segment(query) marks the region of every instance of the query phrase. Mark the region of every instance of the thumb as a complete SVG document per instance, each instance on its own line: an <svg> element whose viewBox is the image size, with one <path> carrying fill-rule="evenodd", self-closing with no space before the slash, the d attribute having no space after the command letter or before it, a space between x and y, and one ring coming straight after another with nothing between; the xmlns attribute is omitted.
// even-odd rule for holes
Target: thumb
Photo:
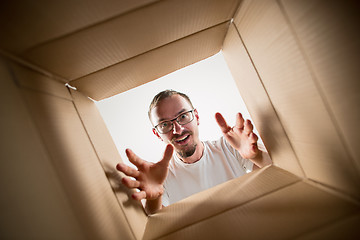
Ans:
<svg viewBox="0 0 360 240"><path fill-rule="evenodd" d="M170 144L168 144L165 149L163 157L158 163L162 165L168 166L169 162L172 157L174 149L174 147Z"/></svg>

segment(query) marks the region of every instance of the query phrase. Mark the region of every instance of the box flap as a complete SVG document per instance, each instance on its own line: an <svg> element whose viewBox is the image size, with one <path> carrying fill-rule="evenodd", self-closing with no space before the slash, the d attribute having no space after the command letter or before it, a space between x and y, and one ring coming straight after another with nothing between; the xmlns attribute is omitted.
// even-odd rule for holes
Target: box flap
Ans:
<svg viewBox="0 0 360 240"><path fill-rule="evenodd" d="M250 114L271 157L274 164L299 176L305 176L302 168L281 122L268 95L264 86L262 80L258 74L256 67L253 63L251 57L242 42L241 38L236 27L233 23L230 27L224 42L223 51L224 56L228 64L239 91L246 104Z"/></svg>
<svg viewBox="0 0 360 240"><path fill-rule="evenodd" d="M96 100L100 100L130 89L158 78L186 66L206 58L220 51L222 43L228 28L228 23L224 23L217 26L213 27L158 48L122 62L87 76L70 82L70 84L76 87L80 91Z"/></svg>
<svg viewBox="0 0 360 240"><path fill-rule="evenodd" d="M202 192L198 193L165 208L155 214L150 216L148 222L144 236L144 239L157 239L166 236L175 232L180 232L184 229L191 229L196 226L196 230L199 223L208 219L215 218L223 213L230 212L238 207L246 204L280 189L300 181L300 178L288 172L274 166L255 171L233 180L224 183ZM202 230L197 233L191 232L191 239L195 239L205 234ZM221 224L221 227L225 227L225 224Z"/></svg>
<svg viewBox="0 0 360 240"><path fill-rule="evenodd" d="M0 47L14 54L19 54L29 49L57 39L62 37L67 36L87 28L90 28L99 23L107 21L152 3L156 2L156 0L120 0L122 1L106 0L101 1L93 0L61 1L44 1L40 0L35 3L30 0L23 0L19 1L9 1L3 2L0 11Z"/></svg>
<svg viewBox="0 0 360 240"><path fill-rule="evenodd" d="M310 8L314 17L320 21L310 18L292 25L288 20L288 12L284 12L281 2L275 1L244 1L238 14L235 18L234 22L248 50L266 91L282 124L297 157L307 177L359 199L360 172L358 166L359 159L353 157L348 149L355 148L347 145L346 137L344 135L347 115L354 114L351 118L352 131L358 132L358 126L352 122L359 118L359 109L353 101L359 96L359 84L354 84L354 76L360 75L356 62L351 61L355 58L351 51L356 52L360 45L350 45L338 38L336 40L340 54L348 57L345 63L351 65L344 76L350 78L348 87L358 89L344 94L340 103L348 103L350 108L334 107L329 105L328 96L332 95L330 90L338 85L347 85L343 81L343 76L335 75L329 79L315 73L315 69L324 64L330 68L338 68L337 60L332 59L338 54L319 54L317 58L311 53L313 64L307 56L307 52L313 52L310 48L321 48L327 41L333 41L337 33L341 34L338 27L334 28L328 26L326 19L338 16L337 22L342 23L341 18L346 15L346 8L340 7L343 3L329 4L322 0L320 5L314 5L312 1L298 1L299 6L289 14L298 14L302 11L307 12ZM317 28L311 35L312 44L304 44L295 32L311 26ZM333 95L331 98L334 105L340 95ZM316 11L317 8L326 8L326 11ZM330 38L325 36L335 29ZM330 13L334 11L340 11L339 15ZM345 117L338 117L341 111ZM317 24L310 24L311 20ZM319 84L320 77L323 83ZM355 146L359 142L354 142ZM341 123L338 119L342 119Z"/></svg>
<svg viewBox="0 0 360 240"><path fill-rule="evenodd" d="M133 192L128 189L121 184L121 179L123 175L115 169L117 163L121 162L121 158L100 114L99 114L98 110L93 102L81 93L77 91L70 90L72 96L74 100L74 104L77 111L97 155L119 203L119 207L129 223L122 223L128 226L136 237L136 239L142 239L145 228L147 217L140 202L134 200L130 197Z"/></svg>
<svg viewBox="0 0 360 240"><path fill-rule="evenodd" d="M246 176L246 180L242 183L242 177L191 197L172 205L166 209L150 217L145 234L144 239L264 239L293 239L312 231L332 224L337 221L345 220L359 215L360 205L354 202L322 190L307 183L281 169L272 166L262 170L253 172L250 176ZM347 227L345 229L352 236L356 235L358 230ZM342 232L337 232L334 238L341 238Z"/></svg>

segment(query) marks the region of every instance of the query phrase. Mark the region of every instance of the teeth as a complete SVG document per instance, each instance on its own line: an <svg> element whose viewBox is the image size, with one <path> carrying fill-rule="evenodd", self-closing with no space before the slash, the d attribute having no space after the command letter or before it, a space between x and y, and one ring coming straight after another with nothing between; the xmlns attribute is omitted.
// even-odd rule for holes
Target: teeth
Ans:
<svg viewBox="0 0 360 240"><path fill-rule="evenodd" d="M175 140L178 142L185 140L188 136L184 136L183 138Z"/></svg>

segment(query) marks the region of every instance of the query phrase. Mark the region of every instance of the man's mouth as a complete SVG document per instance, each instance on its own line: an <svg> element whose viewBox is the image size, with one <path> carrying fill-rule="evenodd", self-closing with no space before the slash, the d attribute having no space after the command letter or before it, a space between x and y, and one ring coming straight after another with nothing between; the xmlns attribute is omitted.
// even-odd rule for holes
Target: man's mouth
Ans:
<svg viewBox="0 0 360 240"><path fill-rule="evenodd" d="M188 134L185 135L179 138L175 139L174 140L175 143L179 144L183 144L187 143L190 138L190 135Z"/></svg>

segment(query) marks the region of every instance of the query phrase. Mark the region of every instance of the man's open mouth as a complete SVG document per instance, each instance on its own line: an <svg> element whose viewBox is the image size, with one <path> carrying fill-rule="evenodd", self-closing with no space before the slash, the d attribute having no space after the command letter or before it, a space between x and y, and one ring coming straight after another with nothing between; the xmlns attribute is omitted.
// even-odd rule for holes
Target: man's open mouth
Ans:
<svg viewBox="0 0 360 240"><path fill-rule="evenodd" d="M182 137L175 140L176 143L180 144L184 143L189 139L190 135L186 135Z"/></svg>

